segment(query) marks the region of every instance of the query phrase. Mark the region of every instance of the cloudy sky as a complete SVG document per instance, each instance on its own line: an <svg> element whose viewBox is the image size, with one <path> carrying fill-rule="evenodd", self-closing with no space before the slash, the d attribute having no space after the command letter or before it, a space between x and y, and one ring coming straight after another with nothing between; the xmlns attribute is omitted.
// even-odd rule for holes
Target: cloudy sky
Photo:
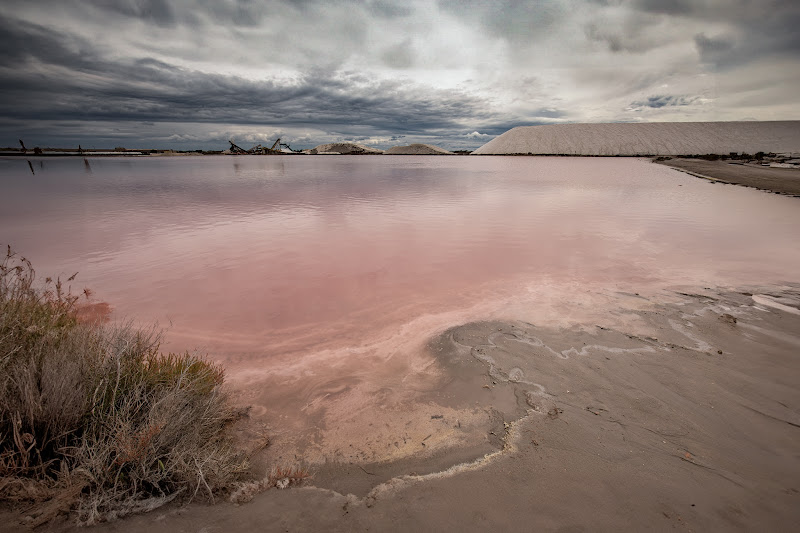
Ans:
<svg viewBox="0 0 800 533"><path fill-rule="evenodd" d="M229 138L246 147L282 137L297 149L343 139L380 147L428 141L451 149L475 148L513 126L568 122L800 119L800 2L794 0L544 0L537 1L435 0L282 0L4 0L0 21L0 146L15 146L21 137L29 146L154 147L224 149Z"/></svg>

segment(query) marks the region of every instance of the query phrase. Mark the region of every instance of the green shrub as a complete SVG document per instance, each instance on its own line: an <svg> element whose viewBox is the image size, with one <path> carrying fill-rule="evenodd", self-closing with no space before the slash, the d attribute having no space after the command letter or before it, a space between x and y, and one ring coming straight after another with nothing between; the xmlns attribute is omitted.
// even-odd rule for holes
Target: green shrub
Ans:
<svg viewBox="0 0 800 533"><path fill-rule="evenodd" d="M157 507L179 494L212 496L227 487L248 469L245 457L234 449L228 429L238 416L223 388L224 373L221 367L191 354L160 354L158 332L135 328L130 324L112 327L78 321L76 311L78 299L60 280L46 279L40 288L35 285L35 272L28 261L8 250L0 265L0 498L55 501L53 506L42 505L43 517L72 507L83 524Z"/></svg>

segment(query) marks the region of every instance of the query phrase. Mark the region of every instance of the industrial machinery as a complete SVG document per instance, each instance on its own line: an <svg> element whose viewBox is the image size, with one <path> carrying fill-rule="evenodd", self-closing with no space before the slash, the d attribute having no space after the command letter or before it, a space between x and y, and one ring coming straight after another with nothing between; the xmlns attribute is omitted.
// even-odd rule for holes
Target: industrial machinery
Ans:
<svg viewBox="0 0 800 533"><path fill-rule="evenodd" d="M287 143L281 143L281 138L278 138L272 146L268 148L259 144L248 150L246 150L237 145L232 140L228 140L231 145L230 150L232 154L257 154L262 155L283 154L288 153L281 150L284 147L293 153L300 153L300 151L292 149Z"/></svg>

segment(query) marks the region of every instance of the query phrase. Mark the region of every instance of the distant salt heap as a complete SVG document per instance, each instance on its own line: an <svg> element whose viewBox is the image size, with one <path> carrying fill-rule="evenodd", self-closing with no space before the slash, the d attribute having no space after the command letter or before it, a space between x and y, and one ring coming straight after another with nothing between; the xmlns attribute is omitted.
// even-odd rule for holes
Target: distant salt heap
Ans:
<svg viewBox="0 0 800 533"><path fill-rule="evenodd" d="M416 143L406 146L395 146L390 148L383 153L386 155L453 155L453 153L437 146L426 144Z"/></svg>
<svg viewBox="0 0 800 533"><path fill-rule="evenodd" d="M307 152L310 154L380 154L384 151L364 146L356 143L329 143L319 145Z"/></svg>
<svg viewBox="0 0 800 533"><path fill-rule="evenodd" d="M745 121L739 122L687 122L631 123L564 124L522 127L513 128L475 150L472 154L523 154L609 156L714 154L772 152L776 153L800 151L800 121L778 121L768 122Z"/></svg>

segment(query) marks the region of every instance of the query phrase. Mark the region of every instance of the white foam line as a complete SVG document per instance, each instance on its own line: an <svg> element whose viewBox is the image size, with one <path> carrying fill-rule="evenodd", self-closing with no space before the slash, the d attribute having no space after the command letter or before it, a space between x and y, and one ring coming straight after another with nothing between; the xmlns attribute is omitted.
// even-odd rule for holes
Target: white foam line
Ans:
<svg viewBox="0 0 800 533"><path fill-rule="evenodd" d="M596 345L586 345L579 351L574 347L561 352L565 355L572 354L570 355L584 356L589 355L588 350L593 349L613 353L651 353L657 351L651 346L647 346L640 348L621 348L604 346L594 344Z"/></svg>
<svg viewBox="0 0 800 533"><path fill-rule="evenodd" d="M519 428L520 424L530 418L533 411L528 409L526 416L508 424L503 441L503 447L499 449L473 461L454 465L442 471L421 475L403 475L391 479L374 487L359 503L364 503L370 508L376 500L395 492L426 481L449 478L462 473L479 470L504 455L518 451L517 441L520 435Z"/></svg>
<svg viewBox="0 0 800 533"><path fill-rule="evenodd" d="M554 355L562 359L567 359L568 355L558 352L547 345L539 338L527 335L521 335L518 333L504 333L496 333L489 336L489 340L491 341L493 346L497 347L493 341L493 337L498 336L505 336L510 340L536 347L540 347L544 348Z"/></svg>
<svg viewBox="0 0 800 533"><path fill-rule="evenodd" d="M672 328L677 332L683 335L687 338L696 343L696 350L703 352L707 352L712 350L712 346L701 339L698 338L689 332L687 327L684 326L673 319L669 319L668 321Z"/></svg>
<svg viewBox="0 0 800 533"><path fill-rule="evenodd" d="M766 295L754 294L751 298L757 303L769 307L796 315L800 315L800 310L793 307L782 304L778 302Z"/></svg>

